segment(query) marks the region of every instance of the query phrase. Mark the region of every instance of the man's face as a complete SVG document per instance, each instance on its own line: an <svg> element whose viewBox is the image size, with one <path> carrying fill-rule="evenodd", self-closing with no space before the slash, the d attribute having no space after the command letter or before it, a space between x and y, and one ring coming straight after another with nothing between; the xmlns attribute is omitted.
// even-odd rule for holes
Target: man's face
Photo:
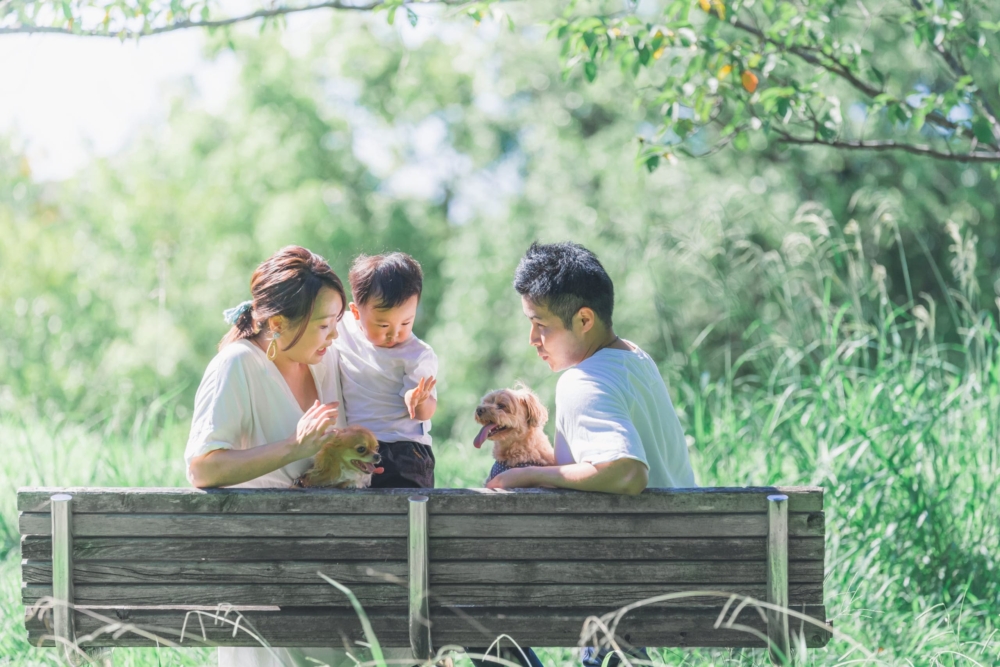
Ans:
<svg viewBox="0 0 1000 667"><path fill-rule="evenodd" d="M366 337L375 347L392 348L406 341L411 334L419 299L418 295L414 295L400 305L393 308L383 309L374 307L370 303L359 306L352 302L350 308Z"/></svg>
<svg viewBox="0 0 1000 667"><path fill-rule="evenodd" d="M544 305L537 304L522 296L522 310L531 323L529 342L536 349L537 353L549 366L552 371L561 371L576 365L586 358L587 349L582 328L574 317L572 328L567 329L560 317L554 314Z"/></svg>

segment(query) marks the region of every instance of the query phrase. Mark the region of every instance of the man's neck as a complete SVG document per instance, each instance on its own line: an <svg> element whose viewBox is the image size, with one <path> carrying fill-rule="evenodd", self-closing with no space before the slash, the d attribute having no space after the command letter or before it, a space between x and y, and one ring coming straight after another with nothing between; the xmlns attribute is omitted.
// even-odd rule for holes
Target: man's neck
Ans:
<svg viewBox="0 0 1000 667"><path fill-rule="evenodd" d="M585 355L581 361L591 357L599 351L606 348L629 350L629 346L616 335L613 330L609 328L603 332L598 334L591 343L587 346Z"/></svg>

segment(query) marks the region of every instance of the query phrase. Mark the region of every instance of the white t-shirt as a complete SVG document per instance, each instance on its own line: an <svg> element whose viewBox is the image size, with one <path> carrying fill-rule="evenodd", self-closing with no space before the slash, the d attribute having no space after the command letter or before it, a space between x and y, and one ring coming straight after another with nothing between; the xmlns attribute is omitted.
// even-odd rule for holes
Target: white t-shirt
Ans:
<svg viewBox="0 0 1000 667"><path fill-rule="evenodd" d="M368 340L356 319L348 313L340 325L340 335L333 345L339 350L344 412L350 425L367 427L382 442L408 441L431 445L431 422L410 419L404 400L406 392L416 387L422 377L438 376L438 359L432 348L415 336L392 348L377 347ZM436 399L437 392L435 388L432 393Z"/></svg>
<svg viewBox="0 0 1000 667"><path fill-rule="evenodd" d="M189 465L192 459L215 449L247 449L284 440L294 436L298 422L304 413L278 369L258 346L247 340L239 340L224 346L209 364L197 392L191 429L185 452L185 462ZM319 363L309 366L321 403L340 401L341 393L336 350L331 347ZM286 488L312 464L312 458L295 462L266 475L235 486L249 488ZM346 424L342 407L335 426L343 428Z"/></svg>
<svg viewBox="0 0 1000 667"><path fill-rule="evenodd" d="M558 382L556 392L556 423L555 456L558 465L582 462L596 464L627 458L639 460L648 467L648 488L696 487L684 435L664 382L653 360L635 345L635 350L603 349L563 373Z"/></svg>

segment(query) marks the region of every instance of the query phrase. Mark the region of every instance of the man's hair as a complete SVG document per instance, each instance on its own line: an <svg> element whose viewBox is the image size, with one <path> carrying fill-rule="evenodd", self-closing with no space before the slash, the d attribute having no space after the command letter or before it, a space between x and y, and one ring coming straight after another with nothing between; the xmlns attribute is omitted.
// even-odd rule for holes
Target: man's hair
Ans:
<svg viewBox="0 0 1000 667"><path fill-rule="evenodd" d="M420 297L422 290L422 270L419 263L410 255L400 252L371 256L361 255L354 260L349 273L349 279L355 303L359 305L365 305L371 302L376 308L383 309L395 308L414 296Z"/></svg>
<svg viewBox="0 0 1000 667"><path fill-rule="evenodd" d="M569 242L550 244L540 244L536 242L526 251L515 272L514 289L533 303L542 305L559 317L567 328L571 328L573 316L583 307L590 307L605 326L611 328L614 302L614 291L613 282L595 255L581 245Z"/></svg>

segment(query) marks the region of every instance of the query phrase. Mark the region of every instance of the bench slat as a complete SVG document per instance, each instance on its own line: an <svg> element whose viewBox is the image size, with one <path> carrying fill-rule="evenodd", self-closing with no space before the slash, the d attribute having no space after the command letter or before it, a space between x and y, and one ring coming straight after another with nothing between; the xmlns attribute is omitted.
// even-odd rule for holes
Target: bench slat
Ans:
<svg viewBox="0 0 1000 667"><path fill-rule="evenodd" d="M586 616L607 613L607 607L591 609L506 609L500 619L497 613L474 609L464 610L461 618L449 609L432 608L433 634L437 645L486 646L502 633L507 633L524 646L577 646ZM627 615L618 628L619 639L629 636L630 643L637 645L672 647L683 646L704 646L763 647L764 642L745 632L712 629L719 612L715 609L647 609L640 615ZM242 611L246 621L272 645L330 646L331 632L355 642L365 639L360 624L353 612L342 610L287 609L280 612ZM184 612L158 610L108 610L103 613L111 620L159 629L159 636L177 642L184 620ZM259 645L243 631L232 637L232 623L213 624L212 615L206 615L201 624L193 615L187 622L184 646L202 646L202 627L210 645L237 646ZM383 646L409 647L407 616L374 610L368 614L374 630ZM112 642L105 635L82 646L155 646L155 641L130 633L126 633ZM75 617L79 634L91 634L107 626L105 622L78 612ZM810 625L804 625L807 646L822 647L829 641L829 633ZM35 645L47 632L41 619L26 620L29 641ZM746 608L737 621L760 631L764 630L763 621L754 609ZM827 617L823 606L808 606L799 610L811 617L822 620ZM793 619L790 630L797 632L803 624Z"/></svg>
<svg viewBox="0 0 1000 667"><path fill-rule="evenodd" d="M767 514L603 514L592 516L568 514L555 523L549 515L431 515L429 522L430 537L495 538L499 535L516 535L520 537L648 537L764 537L768 532ZM74 536L227 537L402 537L407 535L407 517L403 515L373 515L363 516L310 515L114 514L74 514ZM823 512L788 514L789 536L823 536L825 527ZM48 535L51 530L50 514L22 513L19 518L20 534Z"/></svg>
<svg viewBox="0 0 1000 667"><path fill-rule="evenodd" d="M364 539L360 538L180 538L78 537L74 537L73 562L92 560L210 560L233 561L282 560L322 560L336 557L345 560L371 559L374 553L385 560L404 560L407 555L405 538ZM474 560L478 562L500 560L761 560L766 558L766 538L635 538L630 540L626 549L618 538L513 538L491 541L485 551L482 540L471 538L435 538L429 542L431 563L438 560ZM821 536L789 539L789 559L794 560L824 560L824 540ZM51 556L51 537L38 535L25 535L21 541L22 558L33 560L49 560Z"/></svg>
<svg viewBox="0 0 1000 667"><path fill-rule="evenodd" d="M680 561L606 561L486 562L480 563L437 561L429 564L430 585L464 584L474 580L482 584L505 585L512 581L528 584L575 584L583 586L612 577L617 584L691 583L701 586L729 583L767 582L766 563L747 561L686 562ZM407 579L407 562L370 560L359 562L302 561L280 562L88 562L74 564L73 577L75 584L166 584L187 585L209 583L243 584L248 583L319 584L318 571L344 584L377 583ZM789 581L793 583L821 582L824 574L822 561L791 561L789 565ZM45 561L25 561L22 566L23 583L46 584L52 582L52 563Z"/></svg>
<svg viewBox="0 0 1000 667"><path fill-rule="evenodd" d="M789 495L789 512L810 512L823 510L823 490L818 487L772 487L685 489L650 489L635 497L544 489L520 489L515 492L481 489L438 489L335 490L239 489L207 490L176 488L147 488L27 487L18 491L18 510L22 512L48 512L50 496L56 493L72 493L74 513L192 513L283 514L293 512L305 514L406 514L407 498L415 493L430 495L430 514L588 514L597 512L644 513L766 513L766 496L777 493Z"/></svg>
<svg viewBox="0 0 1000 667"><path fill-rule="evenodd" d="M655 584L635 584L495 585L477 584L435 586L431 591L433 603L443 605L503 607L600 607L613 608L661 594L699 590L721 590L766 600L766 583L756 583L703 586ZM80 585L73 588L78 605L93 606L215 605L225 603L236 605L317 606L348 607L347 599L331 586L311 584L295 585L250 584L242 585L210 584L185 586L161 584L144 585ZM365 607L407 606L407 588L395 585L358 584L350 588ZM822 582L789 584L789 599L792 604L822 604ZM28 584L22 587L22 599L25 605L32 605L51 593L51 586ZM681 601L667 601L653 606L677 606L692 607L717 605L716 598L686 598Z"/></svg>

